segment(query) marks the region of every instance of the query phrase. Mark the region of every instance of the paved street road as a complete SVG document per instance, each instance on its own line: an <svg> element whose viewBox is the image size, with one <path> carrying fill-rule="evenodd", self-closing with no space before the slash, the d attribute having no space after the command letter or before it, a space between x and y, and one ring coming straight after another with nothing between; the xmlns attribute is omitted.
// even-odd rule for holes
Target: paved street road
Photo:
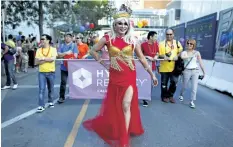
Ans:
<svg viewBox="0 0 233 147"><path fill-rule="evenodd" d="M38 84L36 72L30 74L25 78L18 79L20 87L16 90L9 90L2 92L2 139L2 147L72 147L105 147L104 143L95 135L88 132L80 125L82 121L94 116L97 112L101 104L101 100L67 100L65 104L60 105L56 104L54 108L46 109L42 114L34 113L37 106ZM185 101L174 104L169 103L165 104L160 101L160 87L154 89L152 101L149 107L145 108L141 106L141 115L146 133L140 137L132 138L132 147L233 147L233 101L232 97L220 93L214 90L209 89L205 87L199 86L197 96L196 109L192 109L188 107L188 92L186 92ZM56 76L56 86L55 91L57 99L59 90L58 87L61 72L57 71ZM180 84L177 90L180 91ZM175 96L178 100L177 92Z"/></svg>

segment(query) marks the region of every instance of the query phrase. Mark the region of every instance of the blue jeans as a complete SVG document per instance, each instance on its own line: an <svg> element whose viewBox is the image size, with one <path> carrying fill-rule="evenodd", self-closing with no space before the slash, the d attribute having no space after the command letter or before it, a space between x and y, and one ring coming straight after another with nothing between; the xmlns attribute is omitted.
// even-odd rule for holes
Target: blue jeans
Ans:
<svg viewBox="0 0 233 147"><path fill-rule="evenodd" d="M14 60L10 60L8 61L4 61L5 70L7 81L6 82L6 86L10 86L11 84L12 81L14 83L12 84L17 84L16 78L14 73L14 69L13 71L15 65L14 64Z"/></svg>
<svg viewBox="0 0 233 147"><path fill-rule="evenodd" d="M48 94L48 103L53 102L54 94L54 86L55 76L55 72L39 72L38 76L39 82L39 106L43 106L43 107L45 106L44 99L46 84L47 82Z"/></svg>

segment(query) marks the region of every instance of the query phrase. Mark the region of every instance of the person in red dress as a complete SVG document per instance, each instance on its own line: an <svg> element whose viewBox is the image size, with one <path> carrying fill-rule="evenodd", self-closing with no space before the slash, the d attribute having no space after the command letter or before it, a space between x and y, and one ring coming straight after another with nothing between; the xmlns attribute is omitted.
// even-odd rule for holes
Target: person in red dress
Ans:
<svg viewBox="0 0 233 147"><path fill-rule="evenodd" d="M104 35L96 45L92 48L91 54L95 59L108 69L110 74L108 87L107 88L107 92L99 112L97 116L83 122L83 126L89 131L94 132L108 144L113 147L130 147L130 136L132 135L136 136L141 135L145 132L144 131L141 121L138 100L138 90L136 84L136 74L135 63L133 57L134 50L143 66L148 72L153 80L155 85L157 86L158 82L141 50L141 46L137 43L136 39L133 35L133 28L130 24L130 14L127 7L123 11L123 5L119 12L113 16L114 20L112 26L110 35ZM106 44L108 49L110 60L110 67L102 61L97 52Z"/></svg>
<svg viewBox="0 0 233 147"><path fill-rule="evenodd" d="M147 41L143 42L141 45L142 52L146 58L150 60L152 63L152 70L155 75L156 75L156 65L155 65L156 63L157 55L159 52L159 48L157 40L157 32L153 31L150 31L147 36ZM146 107L148 106L148 101L144 100L143 101L143 106ZM151 91L151 93L154 87L153 85Z"/></svg>

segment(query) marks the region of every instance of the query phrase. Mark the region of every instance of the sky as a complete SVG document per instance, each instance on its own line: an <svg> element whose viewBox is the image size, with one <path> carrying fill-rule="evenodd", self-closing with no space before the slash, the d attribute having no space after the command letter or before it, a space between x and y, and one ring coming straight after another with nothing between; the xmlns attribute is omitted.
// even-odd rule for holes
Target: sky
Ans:
<svg viewBox="0 0 233 147"><path fill-rule="evenodd" d="M31 26L29 27L25 24L27 23L21 23L20 27L17 27L15 30L7 29L6 33L7 31L7 35L8 34L18 35L18 32L21 31L23 32L23 35L27 36L32 33L33 33L34 36L37 36L37 39L40 39L38 38L39 34L39 29L37 25ZM119 9L121 5L122 4L126 1L124 0L114 0L117 8ZM45 27L44 29L44 33L46 33L50 34L50 29L49 29Z"/></svg>

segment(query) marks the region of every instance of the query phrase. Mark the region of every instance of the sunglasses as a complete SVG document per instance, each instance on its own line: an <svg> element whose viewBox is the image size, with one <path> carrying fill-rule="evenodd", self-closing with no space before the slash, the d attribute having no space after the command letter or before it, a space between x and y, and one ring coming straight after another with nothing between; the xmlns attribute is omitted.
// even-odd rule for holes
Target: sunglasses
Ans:
<svg viewBox="0 0 233 147"><path fill-rule="evenodd" d="M125 22L126 23L118 22L118 25L123 25L123 24L127 26L129 25Z"/></svg>
<svg viewBox="0 0 233 147"><path fill-rule="evenodd" d="M189 43L188 41L187 45L195 45L193 43Z"/></svg>
<svg viewBox="0 0 233 147"><path fill-rule="evenodd" d="M41 38L40 40L47 40L45 38Z"/></svg>
<svg viewBox="0 0 233 147"><path fill-rule="evenodd" d="M172 36L174 34L165 34L168 36Z"/></svg>

